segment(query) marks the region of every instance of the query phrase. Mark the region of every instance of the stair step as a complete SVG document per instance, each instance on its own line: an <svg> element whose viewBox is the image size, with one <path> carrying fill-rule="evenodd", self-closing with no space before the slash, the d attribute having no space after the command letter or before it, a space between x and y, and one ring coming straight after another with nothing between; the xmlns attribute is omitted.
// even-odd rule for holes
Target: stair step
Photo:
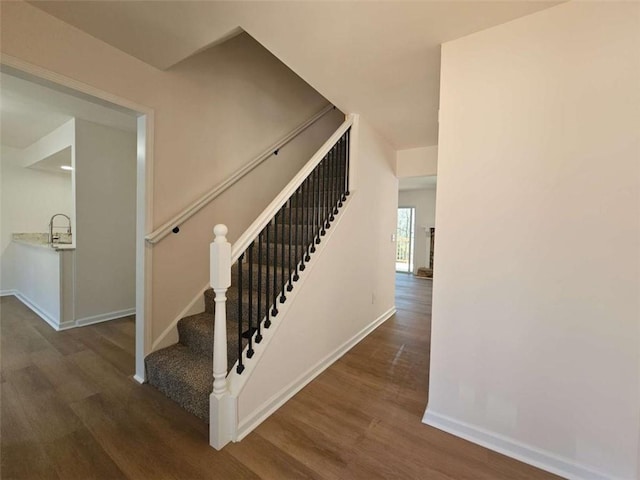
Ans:
<svg viewBox="0 0 640 480"><path fill-rule="evenodd" d="M266 260L268 255L271 263L277 254L276 270L277 290L281 289L283 268L285 280L289 280L290 267L295 266L305 253L306 246L312 242L312 229L301 226L302 218L311 219L314 212L313 208L297 207L286 209L286 214L278 219L277 233L271 228L271 242L262 244L262 255L258 251L258 243L254 244L252 263L253 277L249 278L248 253L242 263L242 295L239 299L238 285L239 279L237 263L232 266L231 285L226 294L227 330L227 357L229 371L238 360L239 345L244 350L248 343L248 338L243 338L238 330L238 305L242 303L243 315L242 329L248 329L249 290L252 296L252 322L254 326L266 316L274 298L273 285L274 266L269 269L269 302L265 302L267 290L267 275ZM183 318L178 323L179 343L152 353L145 358L148 382L184 408L205 421L209 422L209 399L213 383L212 370L214 334L214 292L209 288L205 293L205 312ZM262 297L260 317L258 318L258 296ZM296 245L289 245L289 238L298 242L296 256ZM258 286L259 280L262 294L259 295ZM290 213L295 223L290 224ZM278 290L276 299L282 294Z"/></svg>
<svg viewBox="0 0 640 480"><path fill-rule="evenodd" d="M209 355L212 355L214 314L205 312L183 318L177 324L179 338L179 342L188 347L194 351Z"/></svg>
<svg viewBox="0 0 640 480"><path fill-rule="evenodd" d="M270 233L270 240L275 236L274 242L279 243L283 241L288 244L290 233L293 239L298 238L300 244L310 243L312 234L312 230L311 226L304 227L301 225L291 225L278 223L277 232L275 231L276 229L272 226ZM304 242L305 234L308 239L308 242Z"/></svg>
<svg viewBox="0 0 640 480"><path fill-rule="evenodd" d="M194 352L212 358L214 335L214 315L210 313L205 312L180 319L178 323L179 342ZM230 369L237 360L238 356L238 336L236 316L227 315L227 352L228 368ZM242 343L247 344L246 339Z"/></svg>
<svg viewBox="0 0 640 480"><path fill-rule="evenodd" d="M242 262L242 280L243 290L248 289L250 285L256 291L258 291L259 278L261 278L260 286L263 292L266 293L266 286L267 278L269 281L269 287L270 293L272 293L273 287L274 266L269 267L269 271L267 276L267 265L264 263L260 265L254 262L252 266L253 271L251 281L250 283L249 268L249 262ZM231 276L231 285L236 289L238 284L238 274L237 262L232 269ZM275 273L277 280L281 279L282 271L281 267L275 267Z"/></svg>
<svg viewBox="0 0 640 480"><path fill-rule="evenodd" d="M284 244L280 243L274 243L270 242L269 244L263 243L262 256L259 255L257 243L255 244L253 254L253 261L254 265L258 263L266 264L267 258L267 252L271 263L277 254L277 264L279 269L284 266L286 272L289 267L290 250L291 252L291 263L294 267L296 263L296 245L289 246L288 243ZM305 246L299 243L297 247L298 256L300 256L305 247ZM232 272L235 271L237 277L237 264L232 265ZM249 256L247 251L244 258L248 264ZM284 263L283 260L283 252L284 254Z"/></svg>
<svg viewBox="0 0 640 480"><path fill-rule="evenodd" d="M209 419L209 396L212 390L213 381L212 372L212 357L200 354L181 344L176 344L152 353L145 358L145 362L148 382L185 409L208 423Z"/></svg>
<svg viewBox="0 0 640 480"><path fill-rule="evenodd" d="M299 198L305 197L305 201L312 198L317 197L318 192L310 188L305 191L303 196L301 193ZM337 190L334 188L326 188L318 190L323 196L326 191L330 194L335 194L337 199L337 195L342 195L343 192L341 188Z"/></svg>
<svg viewBox="0 0 640 480"><path fill-rule="evenodd" d="M312 219L316 209L312 208L307 208L295 207L293 208L286 208L283 214L278 215L277 220L277 224L286 224L302 225L305 219ZM320 210L320 214L321 218L324 218L325 210Z"/></svg>
<svg viewBox="0 0 640 480"><path fill-rule="evenodd" d="M226 313L227 315L227 325L228 335L231 329L237 332L238 312L238 292L237 287L233 286L227 291ZM213 316L214 306L214 299L215 295L212 289L208 289L205 293L205 312ZM243 318L243 328L247 328L248 323L249 296L248 291L243 290L242 296ZM258 294L254 290L252 301L252 324L256 326L258 319ZM264 292L263 295L263 300L260 314L263 319L266 315Z"/></svg>

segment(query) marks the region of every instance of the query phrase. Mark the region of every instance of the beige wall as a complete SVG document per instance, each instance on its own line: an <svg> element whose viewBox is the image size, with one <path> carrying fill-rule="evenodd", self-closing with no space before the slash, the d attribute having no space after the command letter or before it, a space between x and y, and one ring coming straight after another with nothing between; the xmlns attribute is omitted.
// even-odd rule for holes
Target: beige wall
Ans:
<svg viewBox="0 0 640 480"><path fill-rule="evenodd" d="M418 268L423 267L429 267L430 245L430 232L429 228L435 226L436 190L435 186L432 188L400 191L398 194L398 207L415 207L415 224L414 245L413 272L416 273Z"/></svg>
<svg viewBox="0 0 640 480"><path fill-rule="evenodd" d="M400 178L422 176L432 176L437 175L438 148L435 144L434 146L422 147L402 150L398 150L396 156L396 175Z"/></svg>
<svg viewBox="0 0 640 480"><path fill-rule="evenodd" d="M1 52L156 110L155 111L153 188L154 192L153 225L159 226L202 194L323 107L327 101L245 34L188 59L167 71L160 71L99 41L23 2L3 2L2 7ZM311 155L320 143L314 144L325 132L307 135L313 142L282 150L270 167L255 171L236 192L226 194L182 227L179 235L169 237L154 248L152 272L152 336L156 339L208 280L208 244L212 238L212 225L227 221L230 225L230 239L235 239ZM335 126L327 119L321 129L329 131Z"/></svg>
<svg viewBox="0 0 640 480"><path fill-rule="evenodd" d="M453 431L574 478L638 478L640 407L640 260L640 3L570 2L443 45L438 180L436 277L434 281L431 368L427 422L445 424Z"/></svg>
<svg viewBox="0 0 640 480"><path fill-rule="evenodd" d="M74 273L75 321L135 309L135 298L136 156L136 133L119 130L83 120L76 119L75 166L76 219Z"/></svg>

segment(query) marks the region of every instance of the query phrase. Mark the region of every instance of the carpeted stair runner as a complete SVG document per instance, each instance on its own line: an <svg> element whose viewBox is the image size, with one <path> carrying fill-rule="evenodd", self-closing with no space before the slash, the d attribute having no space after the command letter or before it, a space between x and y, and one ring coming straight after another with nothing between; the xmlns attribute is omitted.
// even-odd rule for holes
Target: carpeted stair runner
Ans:
<svg viewBox="0 0 640 480"><path fill-rule="evenodd" d="M279 298L282 292L273 290L282 288L283 279L289 280L289 274L305 255L305 246L313 243L312 229L302 227L316 222L321 218L328 221L334 219L331 210L320 206L329 203L336 204L347 178L345 167L349 164L345 156L342 163L336 161L338 152L345 154L344 144L327 155L305 182L306 187L299 189L290 200L287 208L279 212L271 226L269 243L264 235L260 248L257 239L251 254L245 251L243 262L232 265L231 285L226 294L227 349L228 369L232 369L238 360L239 347L246 348L249 332L239 332L238 323L248 329L248 311L252 312L251 324L255 326L264 319L265 311L259 312L262 318L258 318L258 302L269 294L269 300ZM179 343L152 353L145 358L146 373L148 382L187 410L205 421L209 422L209 399L213 383L214 294L211 288L204 293L205 312L183 318L177 324ZM243 319L238 319L238 308L242 304ZM344 134L341 140L347 139L348 150L348 133ZM238 288L240 277L242 282L241 293ZM267 258L272 266L267 268ZM253 275L249 275L250 263ZM249 308L250 300L254 305ZM274 288L274 276L277 280ZM265 301L260 304L265 308Z"/></svg>
<svg viewBox="0 0 640 480"><path fill-rule="evenodd" d="M212 390L213 380L212 374L213 352L214 296L213 289L205 291L205 312L183 318L178 323L179 343L156 351L146 357L145 363L148 382L190 412L207 422L209 421L209 396ZM277 253L279 267L275 268L277 278L281 279L282 267L288 272L290 253L289 238L298 239L299 244L298 253L302 253L304 243L311 243L311 234L305 231L301 225L287 225L279 219L277 233L274 231L273 242L262 246L262 255L258 255L258 247L254 247L253 268L253 281L250 286L248 273L249 265L248 258L242 263L243 275L242 299L238 295L238 267L237 263L232 266L232 281L227 293L227 349L228 367L230 371L238 359L238 342L243 341L243 349L249 341L245 338L240 339L238 333L238 303L243 302L243 312L248 312L249 296L249 289L253 289L253 324L257 323L258 275L258 264L262 263L262 283L263 295L266 295L266 267L267 251L271 262ZM302 222L302 208L288 210L283 217L288 218L291 213L293 221ZM313 215L312 209L306 209L305 215ZM274 296L272 285L269 285L269 295ZM295 244L291 249L291 259L294 255ZM272 267L269 273L273 279L274 268Z"/></svg>

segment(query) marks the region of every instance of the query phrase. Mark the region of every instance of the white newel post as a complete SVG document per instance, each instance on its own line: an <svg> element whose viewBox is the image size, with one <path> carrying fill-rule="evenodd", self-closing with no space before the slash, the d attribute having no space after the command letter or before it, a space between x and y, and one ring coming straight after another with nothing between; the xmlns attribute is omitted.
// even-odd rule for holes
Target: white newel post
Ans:
<svg viewBox="0 0 640 480"><path fill-rule="evenodd" d="M231 246L226 237L228 229L224 224L217 224L213 230L215 238L210 247L210 283L215 293L213 363L213 390L210 396L210 445L219 450L232 439L236 421L235 402L229 391L227 381L227 345L226 322L226 292L231 283Z"/></svg>

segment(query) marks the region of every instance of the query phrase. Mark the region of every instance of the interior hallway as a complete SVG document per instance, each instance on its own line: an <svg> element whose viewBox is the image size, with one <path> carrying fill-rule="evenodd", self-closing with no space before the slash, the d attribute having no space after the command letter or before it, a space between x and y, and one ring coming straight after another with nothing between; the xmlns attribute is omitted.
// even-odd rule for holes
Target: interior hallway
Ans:
<svg viewBox="0 0 640 480"><path fill-rule="evenodd" d="M217 452L207 445L208 427L151 387L134 383L134 323L132 317L57 333L12 296L1 298L1 476L5 479L192 479L209 478L232 479L393 479L543 479L559 478L422 424L421 420L427 399L432 281L397 273L397 314L345 355L242 441Z"/></svg>

